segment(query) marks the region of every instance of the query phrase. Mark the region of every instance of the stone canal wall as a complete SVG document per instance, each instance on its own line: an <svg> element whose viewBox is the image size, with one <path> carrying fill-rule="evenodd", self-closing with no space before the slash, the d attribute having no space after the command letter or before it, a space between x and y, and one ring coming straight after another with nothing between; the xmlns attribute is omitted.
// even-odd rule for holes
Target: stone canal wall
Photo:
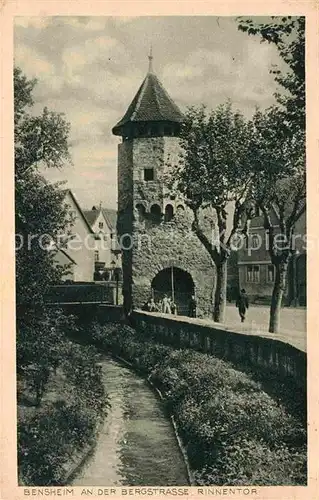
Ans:
<svg viewBox="0 0 319 500"><path fill-rule="evenodd" d="M294 379L296 386L306 392L307 364L306 352L270 334L260 335L246 333L216 323L212 324L205 320L155 313L151 313L135 310L131 316L132 326L144 332L146 337L165 344L171 345L177 348L192 348L199 351L210 353L217 357L234 363L239 369L244 365L265 371L274 374L279 377L290 377ZM122 322L125 320L122 306L115 306L92 304L69 304L66 308L68 313L76 314L82 322L89 321L94 318L102 324Z"/></svg>
<svg viewBox="0 0 319 500"><path fill-rule="evenodd" d="M189 318L169 316L157 313L150 313L139 311L133 311L131 319L134 327L144 332L146 336L162 343L171 345L177 348L191 348L204 352L210 353L219 358L232 362L236 365L247 366L263 370L281 377L292 377L299 388L306 392L306 380L307 370L306 353L288 343L270 336L253 335L229 329L223 325L209 325L204 320Z"/></svg>

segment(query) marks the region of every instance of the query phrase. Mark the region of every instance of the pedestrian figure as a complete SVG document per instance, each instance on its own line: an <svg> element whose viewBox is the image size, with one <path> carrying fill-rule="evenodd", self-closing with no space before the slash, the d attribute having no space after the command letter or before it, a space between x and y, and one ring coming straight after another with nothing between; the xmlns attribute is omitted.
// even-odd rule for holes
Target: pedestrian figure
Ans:
<svg viewBox="0 0 319 500"><path fill-rule="evenodd" d="M245 321L245 317L246 311L249 307L248 297L246 293L245 289L241 289L241 290L236 302L236 306L238 309L241 320L241 322L244 322Z"/></svg>
<svg viewBox="0 0 319 500"><path fill-rule="evenodd" d="M149 301L148 306L149 304L149 311L151 312L155 312L157 309L156 305L153 298L152 297Z"/></svg>
<svg viewBox="0 0 319 500"><path fill-rule="evenodd" d="M167 313L170 314L171 312L170 302L169 299L165 293L162 303L163 311L163 313Z"/></svg>
<svg viewBox="0 0 319 500"><path fill-rule="evenodd" d="M177 314L177 307L174 301L172 300L170 305L171 309L171 313L175 315Z"/></svg>
<svg viewBox="0 0 319 500"><path fill-rule="evenodd" d="M192 295L189 304L189 317L196 317L196 309L197 305L196 300L194 295Z"/></svg>
<svg viewBox="0 0 319 500"><path fill-rule="evenodd" d="M149 311L150 309L149 310L150 304L149 300L148 302L144 303L143 307L142 305L142 310L145 311Z"/></svg>

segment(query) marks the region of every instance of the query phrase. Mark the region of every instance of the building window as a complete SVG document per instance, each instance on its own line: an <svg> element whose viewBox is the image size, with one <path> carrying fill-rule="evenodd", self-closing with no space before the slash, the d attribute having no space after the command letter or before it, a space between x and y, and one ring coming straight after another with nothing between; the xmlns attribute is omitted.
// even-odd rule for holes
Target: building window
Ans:
<svg viewBox="0 0 319 500"><path fill-rule="evenodd" d="M260 241L261 238L257 234L253 234L251 237L251 245L252 249L257 249L259 247Z"/></svg>
<svg viewBox="0 0 319 500"><path fill-rule="evenodd" d="M99 222L99 229L103 229L103 222Z"/></svg>
<svg viewBox="0 0 319 500"><path fill-rule="evenodd" d="M173 205L169 204L165 206L165 222L167 222L171 221L174 215Z"/></svg>
<svg viewBox="0 0 319 500"><path fill-rule="evenodd" d="M157 224L161 222L161 209L159 205L157 204L153 204L151 207L150 211L151 217L153 222Z"/></svg>
<svg viewBox="0 0 319 500"><path fill-rule="evenodd" d="M274 282L275 276L275 269L273 265L268 265L267 270L267 282L271 283Z"/></svg>
<svg viewBox="0 0 319 500"><path fill-rule="evenodd" d="M260 266L258 265L248 265L247 268L247 282L254 283L258 283L260 280Z"/></svg>
<svg viewBox="0 0 319 500"><path fill-rule="evenodd" d="M137 219L139 222L143 221L145 217L146 210L143 204L140 203L136 205Z"/></svg>
<svg viewBox="0 0 319 500"><path fill-rule="evenodd" d="M154 168L145 168L144 171L144 180L147 181L153 181L154 179Z"/></svg>
<svg viewBox="0 0 319 500"><path fill-rule="evenodd" d="M100 251L96 250L94 252L94 258L95 262L98 262L99 260L99 252Z"/></svg>

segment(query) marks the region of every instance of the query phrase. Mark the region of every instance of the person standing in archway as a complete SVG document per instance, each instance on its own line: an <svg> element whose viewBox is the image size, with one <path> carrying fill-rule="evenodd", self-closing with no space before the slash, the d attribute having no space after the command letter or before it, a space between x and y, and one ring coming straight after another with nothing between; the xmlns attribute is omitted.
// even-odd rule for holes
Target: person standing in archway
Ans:
<svg viewBox="0 0 319 500"><path fill-rule="evenodd" d="M246 293L245 289L241 289L241 290L236 302L236 306L238 309L241 320L241 322L244 322L245 321L245 317L246 311L249 307L249 303L247 294Z"/></svg>
<svg viewBox="0 0 319 500"><path fill-rule="evenodd" d="M170 305L171 309L171 313L174 315L177 315L177 308L176 304L172 299Z"/></svg>
<svg viewBox="0 0 319 500"><path fill-rule="evenodd" d="M153 298L152 297L149 301L149 311L152 312L156 312L157 308L156 309L156 305Z"/></svg>
<svg viewBox="0 0 319 500"><path fill-rule="evenodd" d="M189 303L189 317L196 317L196 311L197 303L194 295L192 295L190 300Z"/></svg>
<svg viewBox="0 0 319 500"><path fill-rule="evenodd" d="M163 309L163 313L171 314L171 311L170 302L168 297L165 293L162 304Z"/></svg>

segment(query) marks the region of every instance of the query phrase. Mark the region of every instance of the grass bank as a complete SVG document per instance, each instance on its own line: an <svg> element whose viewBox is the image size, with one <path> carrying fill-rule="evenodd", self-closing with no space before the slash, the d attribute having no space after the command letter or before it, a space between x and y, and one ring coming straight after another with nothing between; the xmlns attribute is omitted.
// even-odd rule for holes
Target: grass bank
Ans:
<svg viewBox="0 0 319 500"><path fill-rule="evenodd" d="M263 390L262 382L257 382L249 375L234 369L231 364L209 355L187 349L177 350L167 346L148 341L146 337L126 325L112 324L101 326L94 323L89 332L92 340L101 348L128 360L140 370L161 390L169 410L174 417L194 474L197 485L306 485L307 458L306 453L306 430L302 420L295 415L278 399Z"/></svg>
<svg viewBox="0 0 319 500"><path fill-rule="evenodd" d="M64 341L65 361L54 370L48 370L48 375L40 399L36 395L34 384L37 378L33 372L30 378L30 368L18 376L18 464L19 484L30 486L64 485L69 475L95 444L100 424L107 414L108 400L101 378L100 369L96 362L97 358L96 348L88 346L79 346L70 341Z"/></svg>

